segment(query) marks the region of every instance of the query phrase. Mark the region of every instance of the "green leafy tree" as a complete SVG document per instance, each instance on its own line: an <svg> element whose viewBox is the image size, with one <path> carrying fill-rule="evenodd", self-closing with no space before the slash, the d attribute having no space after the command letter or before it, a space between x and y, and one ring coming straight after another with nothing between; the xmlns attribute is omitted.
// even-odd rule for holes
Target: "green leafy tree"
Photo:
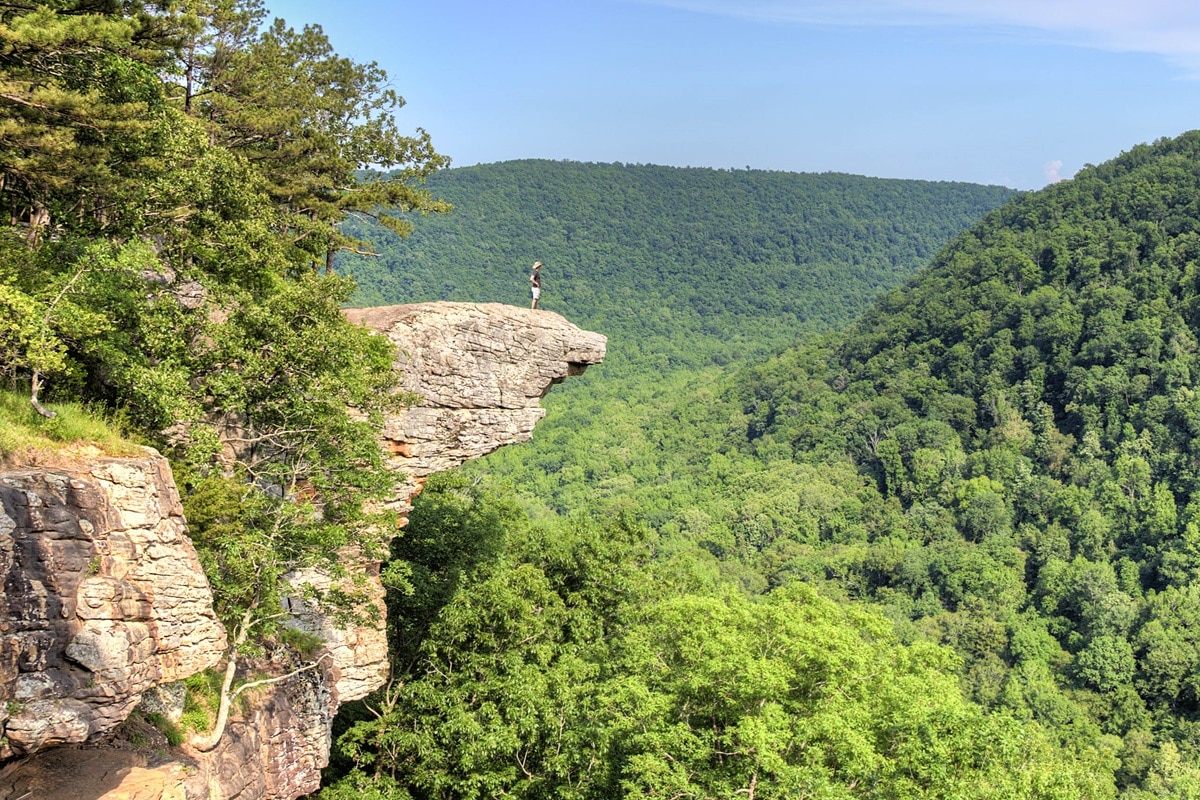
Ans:
<svg viewBox="0 0 1200 800"><path fill-rule="evenodd" d="M442 608L451 601L460 587L496 558L502 549L506 530L517 525L521 514L514 508L484 495L483 491L460 476L442 473L432 476L423 491L424 499L414 507L404 534L392 542L391 555L410 570L411 594L392 592L388 599L388 617L391 663L401 672L409 671L419 654L421 642Z"/></svg>
<svg viewBox="0 0 1200 800"><path fill-rule="evenodd" d="M1076 674L1080 680L1102 692L1112 692L1129 685L1134 675L1135 663L1132 649L1127 639L1118 636L1104 635L1091 640L1076 656L1075 663Z"/></svg>
<svg viewBox="0 0 1200 800"><path fill-rule="evenodd" d="M40 241L48 227L85 225L92 230L108 230L122 222L117 206L145 167L153 167L154 149L149 132L163 107L164 91L157 70L164 68L174 27L172 14L136 1L121 5L84 0L45 5L11 5L0 12L0 41L6 56L0 67L0 114L5 122L0 131L0 205L13 223L24 223L30 242Z"/></svg>
<svg viewBox="0 0 1200 800"><path fill-rule="evenodd" d="M416 664L369 705L375 714L348 729L339 745L358 767L321 793L334 799L356 789L389 797L550 797L793 796L803 792L832 797L1112 797L1108 754L1102 747L1065 751L1036 725L984 711L962 697L951 652L929 644L901 645L881 616L831 602L800 585L751 600L736 591L700 592L661 588L659 567L637 564L649 555L644 537L622 527L532 528L512 517L498 563L477 565L473 580L464 580L429 629ZM486 531L496 524L474 507L486 497L463 497L461 481L440 481L421 494L413 523L451 531L465 523Z"/></svg>
<svg viewBox="0 0 1200 800"><path fill-rule="evenodd" d="M230 625L233 641L226 662L221 711L215 731L203 746L215 746L227 713L240 649L270 630L284 616L279 595L296 589L285 578L315 567L333 578L345 577L340 557L350 545L363 558L383 558L383 540L396 526L392 514L366 514L365 501L382 499L396 482L382 460L376 436L395 384L390 343L346 322L337 302L349 290L339 278L309 276L285 285L261 304L243 307L219 327L199 371L216 426L201 425L191 432L194 479L184 484L190 494L185 504L214 588L219 610ZM205 457L205 443L232 449L237 459L221 470ZM334 602L334 596L309 596L309 600Z"/></svg>

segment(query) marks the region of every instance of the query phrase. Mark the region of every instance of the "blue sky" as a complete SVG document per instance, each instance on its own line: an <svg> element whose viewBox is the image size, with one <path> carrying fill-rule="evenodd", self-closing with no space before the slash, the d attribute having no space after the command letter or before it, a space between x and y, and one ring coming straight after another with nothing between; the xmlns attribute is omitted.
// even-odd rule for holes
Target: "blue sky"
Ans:
<svg viewBox="0 0 1200 800"><path fill-rule="evenodd" d="M872 176L967 181L1031 189L1073 174L1083 164L1105 161L1134 145L1200 127L1200 4L1192 0L425 0L265 0L269 11L295 25L320 23L340 54L381 65L408 104L396 115L402 131L423 127L456 166L524 158L850 173Z"/></svg>

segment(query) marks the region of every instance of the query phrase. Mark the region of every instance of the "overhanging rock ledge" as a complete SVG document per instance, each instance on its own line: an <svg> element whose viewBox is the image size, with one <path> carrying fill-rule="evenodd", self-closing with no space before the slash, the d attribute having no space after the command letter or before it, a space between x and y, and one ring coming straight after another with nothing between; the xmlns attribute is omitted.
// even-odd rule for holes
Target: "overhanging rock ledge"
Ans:
<svg viewBox="0 0 1200 800"><path fill-rule="evenodd" d="M397 347L402 390L418 399L385 421L381 439L389 464L401 478L389 504L406 521L412 503L428 476L483 456L503 446L528 440L545 411L538 402L554 385L604 360L607 337L581 329L555 313L497 304L436 302L346 310L347 319L388 337ZM341 629L321 616L308 613L296 603L297 625L322 637L333 656L336 702L342 703L364 697L385 682L388 670L386 633L383 625ZM384 590L377 580L379 564L367 562L359 569L372 576L368 601L382 611ZM329 581L318 573L296 575L297 582L325 586Z"/></svg>
<svg viewBox="0 0 1200 800"><path fill-rule="evenodd" d="M552 386L604 360L607 339L603 335L582 330L556 313L504 305L440 302L347 310L347 318L387 336L401 351L396 367L402 372L402 388L420 397L416 404L386 421L382 436L392 466L409 477L414 490L431 473L447 470L504 446L530 439L535 423L546 414L538 402ZM413 493L400 489L396 498L405 506Z"/></svg>

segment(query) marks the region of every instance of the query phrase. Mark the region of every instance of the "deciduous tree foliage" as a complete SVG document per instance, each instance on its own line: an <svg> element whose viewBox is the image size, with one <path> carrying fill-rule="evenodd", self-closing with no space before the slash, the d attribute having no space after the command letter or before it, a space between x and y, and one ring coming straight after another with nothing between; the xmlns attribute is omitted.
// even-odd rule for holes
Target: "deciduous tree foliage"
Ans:
<svg viewBox="0 0 1200 800"><path fill-rule="evenodd" d="M774 596L805 583L840 603L871 603L891 621L901 643L937 642L956 651L955 677L968 699L1002 718L1035 722L1049 746L1087 754L1098 775L1111 776L1123 797L1188 796L1199 764L1194 584L1197 568L1195 429L1197 233L1200 229L1200 133L1145 145L1038 193L1019 196L953 241L906 285L888 293L848 331L806 341L750 368L671 374L651 365L621 385L621 402L578 385L542 428L534 448L500 453L468 472L514 492L543 526L555 526L556 515L625 515L650 531L655 565L688 563L691 576L716 576L763 600L755 618ZM681 748L668 759L648 757L642 779L685 795L719 796L736 790L679 754L704 754L712 741L678 725L659 734ZM714 594L676 576L670 581L697 620ZM710 630L687 667L718 683L716 663L704 665L702 646L722 638ZM603 791L641 791L642 782L618 777ZM402 273L423 281L437 271L415 261ZM603 417L603 432L585 423Z"/></svg>
<svg viewBox="0 0 1200 800"><path fill-rule="evenodd" d="M395 552L397 679L343 735L343 757L355 766L331 797L728 797L1189 797L1200 787L1200 636L1197 427L1200 134L1145 145L1036 194L1019 196L943 248L961 227L1010 196L1005 190L820 176L525 162L452 172L439 187L466 212L401 253L385 234L383 258L344 262L369 299L518 299L529 260L547 263L547 305L611 335L619 390L588 397L584 379L534 451L493 459L496 480L513 479L534 519L465 482L432 483L411 535ZM406 232L416 214L445 208L421 182L445 162L424 133L399 135L391 114L402 105L377 67L339 58L319 28L291 29L252 0L194 0L176 5L65 0L0 10L0 371L32 396L81 399L113 410L176 458L194 532L234 641L251 649L272 631L284 572L316 565L337 572L336 553L347 544L370 548L381 524L364 510L389 484L373 435L390 388L390 352L340 316L353 284L316 268L369 231L349 221L391 216L392 230ZM746 368L804 333L841 325L932 255L931 264L842 333L811 339Z"/></svg>
<svg viewBox="0 0 1200 800"><path fill-rule="evenodd" d="M359 768L321 794L334 799L365 791L383 797L739 797L1112 797L1111 754L1099 745L1066 750L1039 726L1003 712L989 713L964 698L956 673L959 660L947 649L924 642L904 645L879 614L830 601L799 584L753 599L732 588L678 591L677 566L654 562L647 534L624 521L537 530L510 514L501 556L472 570L429 628L418 657L377 700L372 715L342 735L341 746ZM412 523L419 538L473 527L481 537L495 525L476 509L469 519L461 514L465 491L472 505L496 503L458 479L437 479L423 493Z"/></svg>
<svg viewBox="0 0 1200 800"><path fill-rule="evenodd" d="M6 224L0 232L0 353L4 378L28 385L35 408L41 395L86 401L121 415L141 437L174 457L192 529L232 639L223 694L228 702L239 648L254 648L278 624L283 575L314 566L339 575L338 552L347 545L377 553L379 534L395 522L365 510L392 485L375 438L395 382L390 345L345 321L340 309L352 290L350 281L313 271L311 262L349 241L335 230L346 214L384 201L429 210L442 208L418 183L444 162L424 134L401 136L390 114L401 105L379 68L339 58L316 26L297 34L280 20L261 30L265 12L255 0L161 4L67 0L0 8L0 204ZM375 164L402 169L387 183L359 185L355 172Z"/></svg>
<svg viewBox="0 0 1200 800"><path fill-rule="evenodd" d="M851 463L900 514L861 545L849 564L828 572L847 557L830 546L808 559L807 578L840 582L850 569L849 594L884 603L892 616L955 647L964 655L964 679L974 698L1031 714L1071 740L1084 730L1123 737L1121 778L1133 797L1151 781L1141 742L1152 741L1188 766L1198 762L1191 740L1196 714L1185 610L1193 576L1196 475L1191 401L1196 373L1194 247L1200 216L1196 200L1200 137L1193 133L1143 146L1036 194L1019 197L951 244L924 271L818 353L795 351L744 374L730 392L766 423L746 430L748 446L763 455L785 448L800 463ZM1053 637L1034 657L1026 643L1031 622Z"/></svg>

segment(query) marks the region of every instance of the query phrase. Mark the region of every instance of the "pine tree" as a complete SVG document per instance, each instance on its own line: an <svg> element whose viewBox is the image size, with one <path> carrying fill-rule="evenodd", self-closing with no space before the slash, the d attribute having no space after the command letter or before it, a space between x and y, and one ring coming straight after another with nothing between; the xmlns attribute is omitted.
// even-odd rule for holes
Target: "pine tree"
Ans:
<svg viewBox="0 0 1200 800"><path fill-rule="evenodd" d="M340 249L358 249L360 243L337 229L347 213L372 217L403 235L412 226L401 215L407 212L436 212L450 209L421 186L427 176L450 162L434 150L429 135L419 128L413 136L401 135L392 116L405 102L387 83L387 74L375 63L361 64L337 55L319 25L297 31L278 18L263 32L257 33L267 14L258 1L233 2L200 0L192 9L198 28L184 49L184 109L207 124L213 141L246 158L265 179L268 194L280 209L284 234L297 249L296 257L331 267L333 254ZM391 170L386 175L372 171L364 180L364 168Z"/></svg>

